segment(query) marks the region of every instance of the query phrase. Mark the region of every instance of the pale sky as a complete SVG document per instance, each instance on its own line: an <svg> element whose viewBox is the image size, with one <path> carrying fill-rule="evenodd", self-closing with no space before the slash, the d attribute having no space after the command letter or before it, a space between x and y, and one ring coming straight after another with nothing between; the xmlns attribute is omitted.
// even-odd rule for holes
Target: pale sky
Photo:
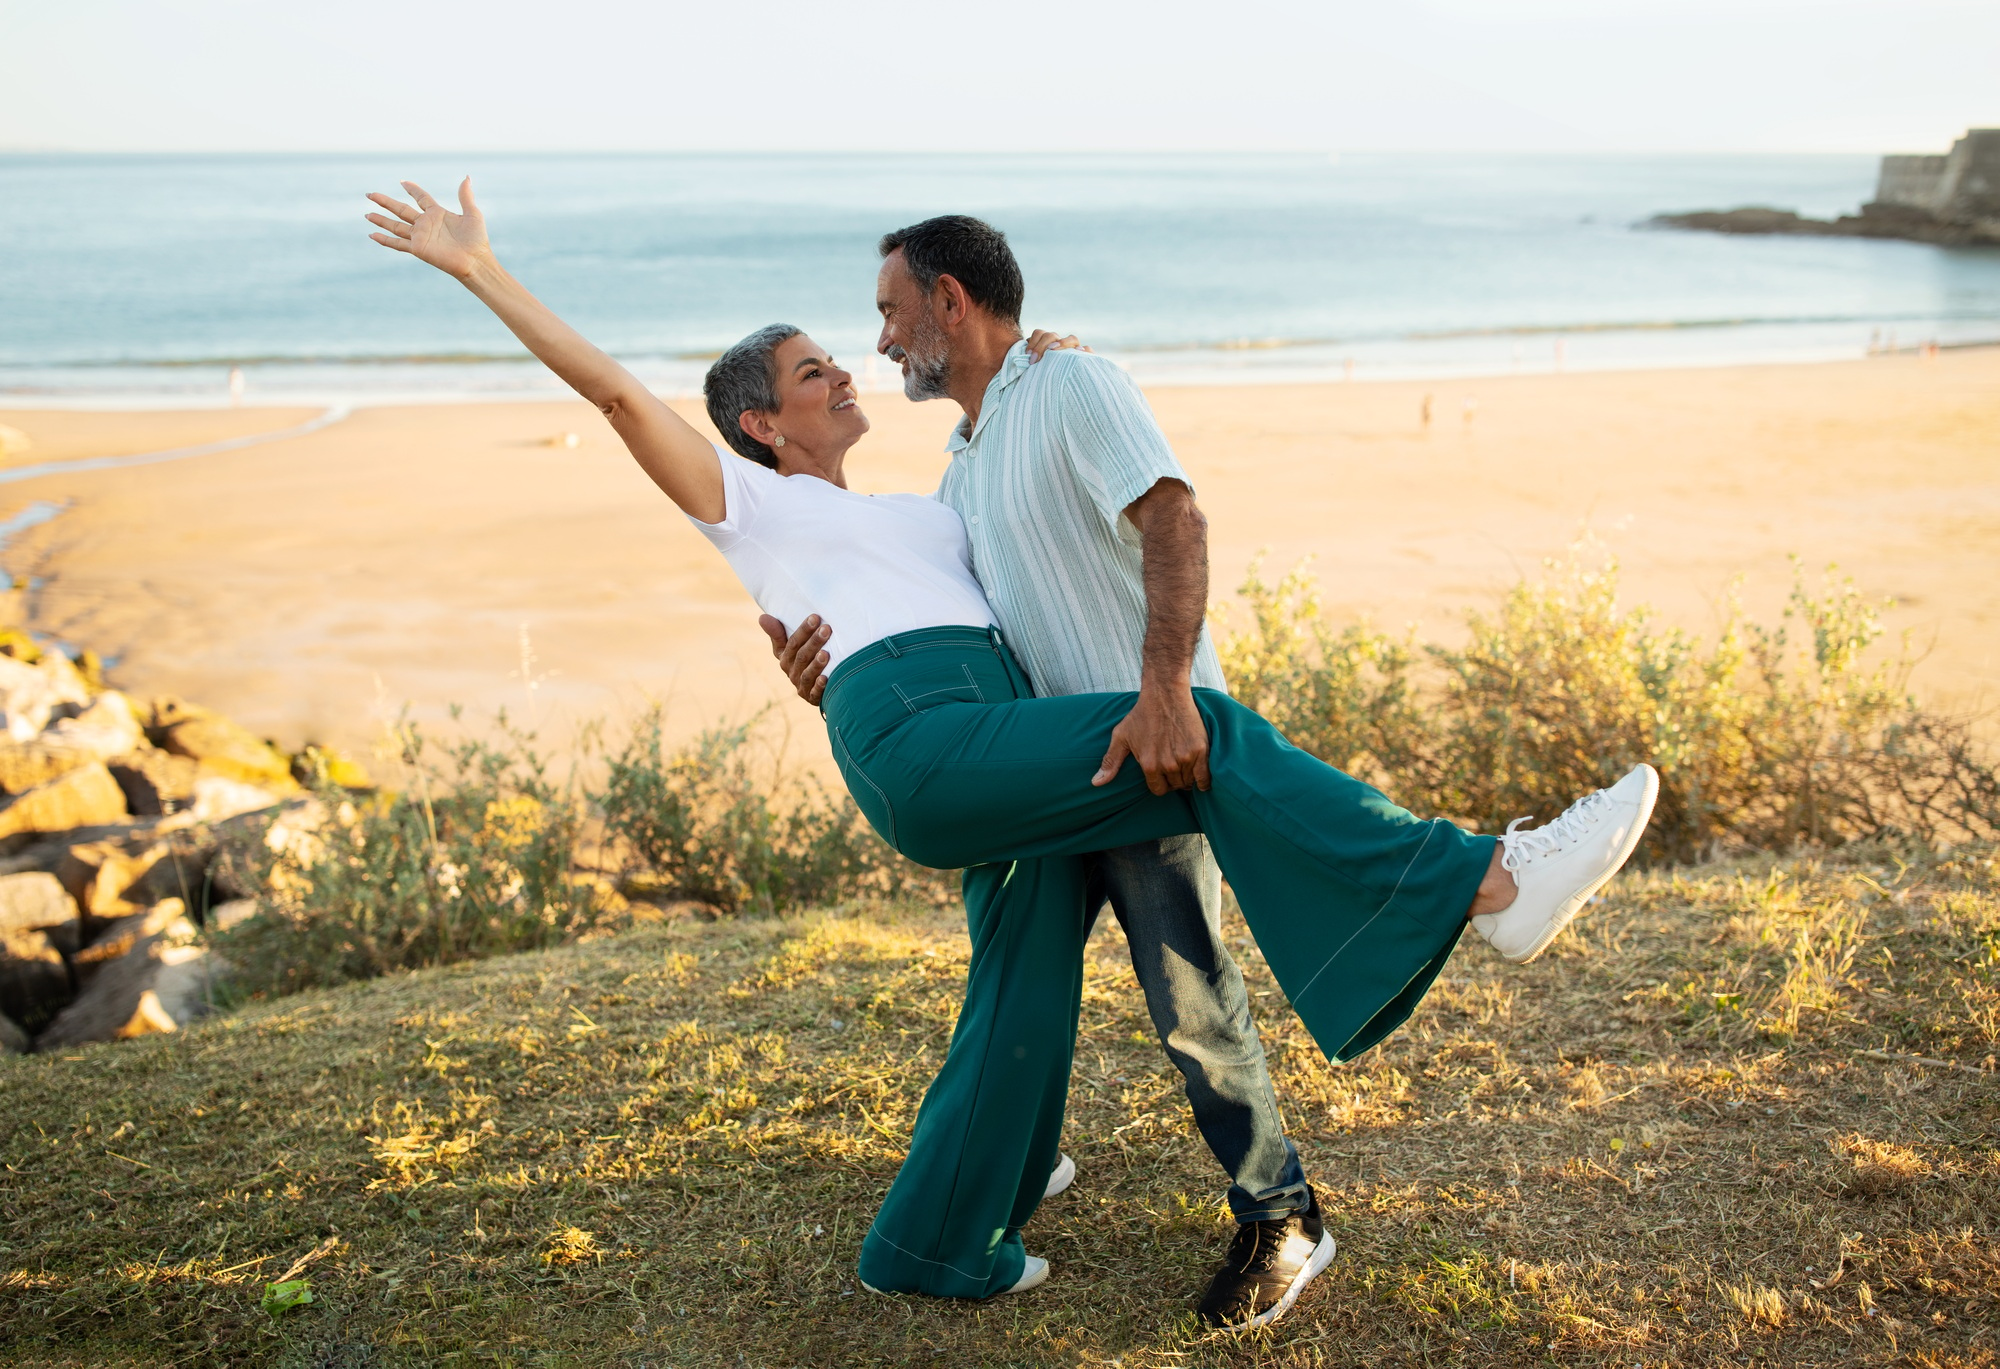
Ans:
<svg viewBox="0 0 2000 1369"><path fill-rule="evenodd" d="M2000 123L2000 1L1978 0L1019 0L1015 3L617 0L388 0L0 0L0 150L931 150L1164 149L1823 151L1941 150L1967 127Z"/></svg>

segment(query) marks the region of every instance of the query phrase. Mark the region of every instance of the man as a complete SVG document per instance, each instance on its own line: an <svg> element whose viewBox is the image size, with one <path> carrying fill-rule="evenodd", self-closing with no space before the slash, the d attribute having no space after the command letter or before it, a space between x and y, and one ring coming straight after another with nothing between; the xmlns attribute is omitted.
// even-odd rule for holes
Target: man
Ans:
<svg viewBox="0 0 2000 1369"><path fill-rule="evenodd" d="M975 568L1005 635L1040 695L1137 690L1139 701L1116 730L1099 772L1105 781L1129 758L1140 766L1154 792L1207 786L1207 738L1190 688L1226 688L1204 621L1208 595L1206 525L1188 480L1136 387L1113 363L1075 351L1051 352L1032 367L1021 343L1022 276L1003 234L976 219L946 215L888 234L881 241L879 351L900 364L911 399L951 398L964 409L939 497L965 520ZM1106 851L1080 861L1080 878L1042 861L1022 884L1044 900L1082 897L1082 937L1108 900L1126 933L1135 969L1168 1056L1183 1074L1196 1125L1233 1182L1228 1197L1239 1229L1199 1308L1209 1325L1263 1324L1281 1315L1333 1254L1312 1190L1285 1135L1242 979L1220 936L1220 874L1203 837L1187 836ZM818 702L829 626L809 619L792 631L766 617L773 648L803 698ZM1005 878L982 885L968 877L968 904L978 957L983 897L988 917ZM974 1100L959 1098L960 1129L973 1125ZM967 1015L989 1010L969 982ZM1048 908L1005 916L1059 918ZM1064 946L1059 927L1038 945ZM1059 1167L1050 1192L1068 1179Z"/></svg>

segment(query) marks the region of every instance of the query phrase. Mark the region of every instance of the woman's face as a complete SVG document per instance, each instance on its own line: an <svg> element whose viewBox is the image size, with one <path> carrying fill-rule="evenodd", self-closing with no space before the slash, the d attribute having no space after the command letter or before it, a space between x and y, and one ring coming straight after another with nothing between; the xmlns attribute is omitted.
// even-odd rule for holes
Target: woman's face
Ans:
<svg viewBox="0 0 2000 1369"><path fill-rule="evenodd" d="M779 411L768 418L773 429L805 452L824 458L838 457L869 431L869 423L858 404L852 375L834 364L829 354L803 333L781 343L775 354Z"/></svg>

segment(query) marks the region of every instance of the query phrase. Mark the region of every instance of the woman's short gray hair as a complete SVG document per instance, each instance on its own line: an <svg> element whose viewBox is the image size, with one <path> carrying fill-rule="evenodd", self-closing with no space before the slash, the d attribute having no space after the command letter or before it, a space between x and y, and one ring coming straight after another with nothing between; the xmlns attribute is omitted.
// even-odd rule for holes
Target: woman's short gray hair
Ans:
<svg viewBox="0 0 2000 1369"><path fill-rule="evenodd" d="M803 331L788 324L772 324L759 329L727 349L705 375L703 391L709 416L725 442L740 455L774 470L779 465L772 449L743 430L740 417L743 412L773 413L778 410L776 348Z"/></svg>

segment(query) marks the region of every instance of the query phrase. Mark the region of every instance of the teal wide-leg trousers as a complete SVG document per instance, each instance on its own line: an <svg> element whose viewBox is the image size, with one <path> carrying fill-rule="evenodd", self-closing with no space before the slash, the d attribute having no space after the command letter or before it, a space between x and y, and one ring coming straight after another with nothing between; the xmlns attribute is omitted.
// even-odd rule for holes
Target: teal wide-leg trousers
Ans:
<svg viewBox="0 0 2000 1369"><path fill-rule="evenodd" d="M1495 845L1441 820L1421 821L1370 787L1292 747L1262 718L1215 690L1193 691L1210 738L1211 790L1152 796L1135 761L1102 788L1090 782L1133 693L1037 698L997 631L940 627L884 639L847 658L834 672L823 701L836 760L857 803L878 832L907 857L939 868L964 867L973 956L964 1007L944 1066L924 1101L907 1159L862 1249L861 1278L873 1288L978 1297L1001 1291L1020 1276L1019 1227L1033 1210L1056 1154L1078 1007L1083 922L1081 854L1197 831L1205 833L1267 961L1302 1021L1329 1057L1351 1059L1405 1021L1454 947Z"/></svg>

